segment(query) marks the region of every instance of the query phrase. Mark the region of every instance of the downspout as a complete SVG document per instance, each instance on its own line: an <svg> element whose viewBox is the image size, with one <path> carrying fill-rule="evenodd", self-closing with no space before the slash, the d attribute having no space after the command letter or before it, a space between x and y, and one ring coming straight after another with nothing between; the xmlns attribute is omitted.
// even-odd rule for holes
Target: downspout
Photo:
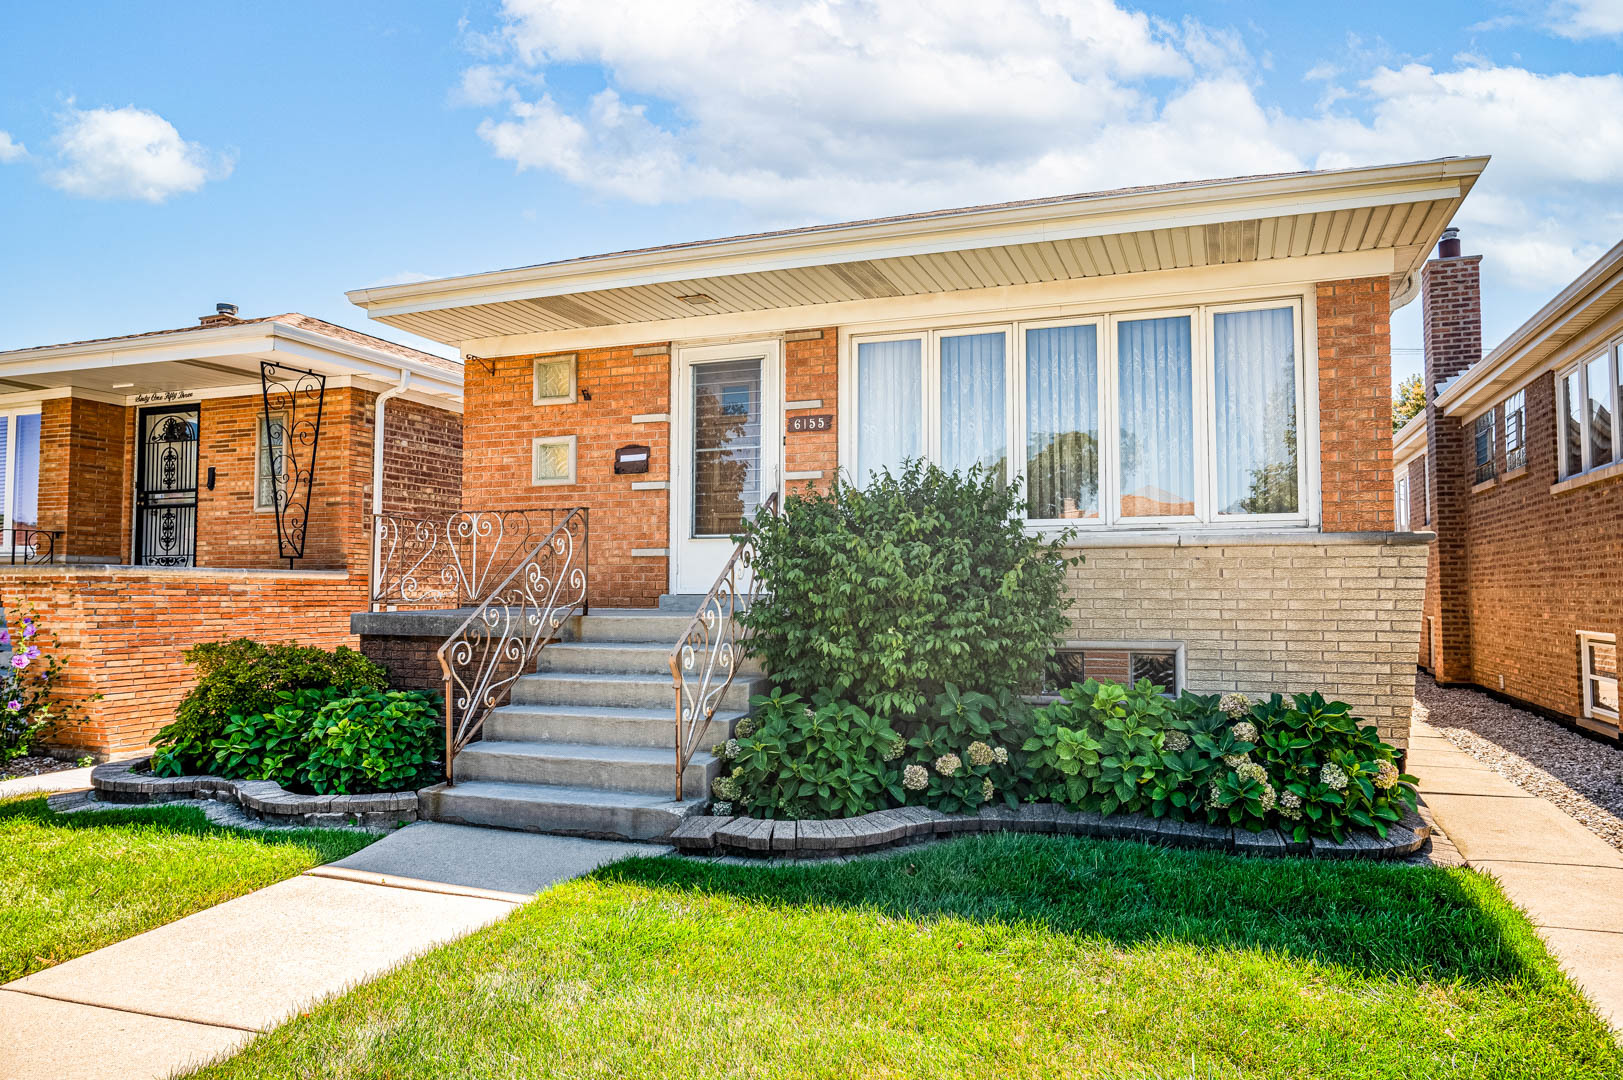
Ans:
<svg viewBox="0 0 1623 1080"><path fill-rule="evenodd" d="M380 393L375 401L375 413L372 482L372 500L370 530L372 535L369 580L369 610L376 610L382 533L377 520L382 516L385 433L385 407L388 401L407 391L412 379L412 372L403 370L397 385Z"/></svg>

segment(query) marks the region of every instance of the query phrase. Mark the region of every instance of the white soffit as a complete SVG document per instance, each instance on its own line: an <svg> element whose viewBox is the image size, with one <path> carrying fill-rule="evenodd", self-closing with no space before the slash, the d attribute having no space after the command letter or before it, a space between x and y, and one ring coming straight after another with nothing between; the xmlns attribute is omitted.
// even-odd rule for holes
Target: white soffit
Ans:
<svg viewBox="0 0 1623 1080"><path fill-rule="evenodd" d="M355 290L348 297L380 321L449 345L498 337L671 321L710 315L752 312L1169 270L1382 250L1393 252L1393 295L1406 300L1410 281L1488 161L1480 156L1392 166L1199 183L928 214L622 253L421 283Z"/></svg>

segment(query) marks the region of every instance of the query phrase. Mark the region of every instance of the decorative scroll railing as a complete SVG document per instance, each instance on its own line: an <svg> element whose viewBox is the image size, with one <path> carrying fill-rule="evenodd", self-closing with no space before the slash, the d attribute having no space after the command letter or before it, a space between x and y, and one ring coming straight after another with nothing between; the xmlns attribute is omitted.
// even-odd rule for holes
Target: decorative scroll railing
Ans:
<svg viewBox="0 0 1623 1080"><path fill-rule="evenodd" d="M375 611L393 607L430 607L453 608L481 603L572 510L567 508L462 511L431 519L401 515L373 515L372 522L371 608Z"/></svg>
<svg viewBox="0 0 1623 1080"><path fill-rule="evenodd" d="M683 801L683 776L740 665L747 659L749 630L736 622L735 616L747 609L760 592L760 578L752 572L756 551L748 537L737 546L668 656L675 697L675 800ZM773 491L759 509L758 514L778 514L778 494Z"/></svg>
<svg viewBox="0 0 1623 1080"><path fill-rule="evenodd" d="M295 560L303 557L319 444L326 377L313 371L261 361L264 439L269 460L270 492L277 528L279 553L292 569Z"/></svg>
<svg viewBox="0 0 1623 1080"><path fill-rule="evenodd" d="M29 527L13 527L0 530L0 543L5 543L5 553L12 565L51 565L57 561L56 542L64 533L59 530L46 530Z"/></svg>
<svg viewBox="0 0 1623 1080"><path fill-rule="evenodd" d="M515 680L534 669L537 653L556 636L564 622L587 605L588 511L584 507L561 511L561 519L521 559L437 651L443 676L446 714L446 745L445 768L447 782L454 782L451 767L457 753L477 736L490 712L505 702Z"/></svg>

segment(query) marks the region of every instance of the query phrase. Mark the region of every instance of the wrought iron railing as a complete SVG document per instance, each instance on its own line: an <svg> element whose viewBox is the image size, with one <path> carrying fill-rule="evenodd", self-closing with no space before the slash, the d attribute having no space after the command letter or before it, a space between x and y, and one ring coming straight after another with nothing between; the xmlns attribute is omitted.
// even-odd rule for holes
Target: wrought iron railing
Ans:
<svg viewBox="0 0 1623 1080"><path fill-rule="evenodd" d="M748 657L749 630L735 619L759 594L761 583L753 568L756 550L748 537L738 544L670 653L669 662L675 696L675 799L683 801L683 775L741 665ZM772 492L761 506L757 514L778 514L778 493Z"/></svg>
<svg viewBox="0 0 1623 1080"><path fill-rule="evenodd" d="M0 535L6 542L6 552L12 565L50 565L57 561L56 541L65 534L60 530L46 530L29 527L13 527L0 530Z"/></svg>
<svg viewBox="0 0 1623 1080"><path fill-rule="evenodd" d="M481 603L571 510L567 508L532 508L513 510L468 510L431 518L402 515L373 515L372 524L371 607L375 612L392 606L453 608Z"/></svg>
<svg viewBox="0 0 1623 1080"><path fill-rule="evenodd" d="M514 681L534 669L537 654L576 611L585 612L587 601L588 510L582 507L563 511L561 519L492 590L437 651L443 677L446 715L446 753L444 765L447 781L454 782L451 766L457 753L477 736L489 713L506 701Z"/></svg>

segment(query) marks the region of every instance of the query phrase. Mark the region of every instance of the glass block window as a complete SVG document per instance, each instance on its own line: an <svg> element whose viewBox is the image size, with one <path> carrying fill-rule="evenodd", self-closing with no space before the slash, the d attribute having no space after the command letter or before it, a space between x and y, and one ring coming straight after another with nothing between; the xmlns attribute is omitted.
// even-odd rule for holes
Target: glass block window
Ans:
<svg viewBox="0 0 1623 1080"><path fill-rule="evenodd" d="M572 484L576 482L576 435L538 438L532 442L532 485L551 486Z"/></svg>
<svg viewBox="0 0 1623 1080"><path fill-rule="evenodd" d="M1136 651L1131 654L1130 667L1132 681L1135 685L1138 681L1145 679L1164 688L1167 693L1175 696L1178 692L1176 673L1176 651Z"/></svg>
<svg viewBox="0 0 1623 1080"><path fill-rule="evenodd" d="M574 354L537 359L534 365L534 405L573 403L576 399L576 358Z"/></svg>

